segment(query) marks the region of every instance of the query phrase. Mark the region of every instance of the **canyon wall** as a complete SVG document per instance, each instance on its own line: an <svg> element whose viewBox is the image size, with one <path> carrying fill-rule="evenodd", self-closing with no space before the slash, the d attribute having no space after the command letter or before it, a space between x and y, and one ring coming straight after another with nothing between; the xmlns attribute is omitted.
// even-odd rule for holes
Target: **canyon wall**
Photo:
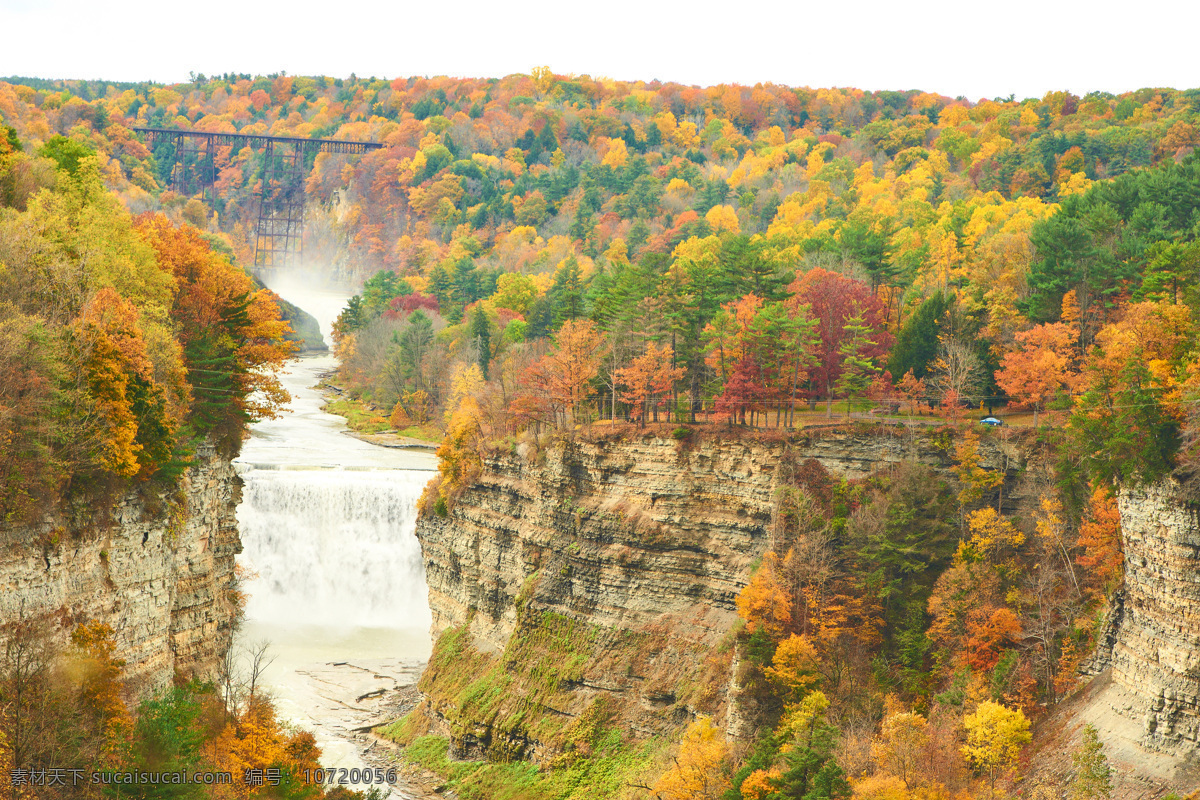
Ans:
<svg viewBox="0 0 1200 800"><path fill-rule="evenodd" d="M696 713L708 713L732 735L747 735L738 713L732 630L737 619L735 598L772 542L775 496L783 474L812 459L835 476L858 479L903 459L916 459L948 474L951 462L930 431L876 426L852 425L802 433L786 441L711 439L676 441L647 434L627 438L559 441L540 454L525 450L492 456L445 516L423 514L417 529L424 556L435 639L454 631L457 658L440 659L437 651L424 678L425 711L449 737L458 754L553 755L565 729L598 702L640 736L665 732ZM511 673L523 668L518 650L543 637L548 619L556 631L569 627L580 646L539 651L535 658L578 665L539 690L537 704L554 709L563 724L547 726L545 738L511 725L498 732L496 723L520 712L508 698L489 704L463 701L495 688L455 673L456 665L470 663L478 673L501 664ZM981 442L982 466L1015 476L1020 466L1017 447L999 435L988 435ZM504 683L504 694L520 693L524 687ZM464 633L474 661L463 657Z"/></svg>
<svg viewBox="0 0 1200 800"><path fill-rule="evenodd" d="M1171 483L1121 492L1119 498L1125 554L1125 583L1120 618L1110 656L1113 683L1130 691L1137 700L1124 710L1141 724L1144 746L1172 751L1193 750L1200 744L1200 509L1178 501Z"/></svg>
<svg viewBox="0 0 1200 800"><path fill-rule="evenodd" d="M229 460L204 447L196 455L196 465L186 471L175 497L148 501L133 493L118 500L108 513L89 512L91 522L70 521L58 510L49 510L39 525L0 531L0 624L25 619L42 625L62 641L77 623L102 622L114 629L118 655L126 661L125 675L132 691L139 694L168 686L176 673L186 676L212 676L231 643L239 607L233 559L241 550L235 511L241 495L241 483Z"/></svg>
<svg viewBox="0 0 1200 800"><path fill-rule="evenodd" d="M1122 800L1151 800L1171 793L1185 794L1200 786L1200 532L1196 506L1179 499L1178 487L1168 480L1154 486L1122 489L1118 494L1124 554L1124 585L1114 593L1096 640L1095 650L1082 671L1092 678L1055 710L1041 728L1046 739L1031 769L1036 774L1069 778L1055 752L1070 752L1079 746L1084 723L1095 726L1113 771L1113 797Z"/></svg>
<svg viewBox="0 0 1200 800"><path fill-rule="evenodd" d="M652 435L558 442L540 453L526 447L486 458L482 472L443 516L428 512L418 521L436 638L442 637L422 683L425 716L432 730L449 735L455 755L554 759L598 707L637 737L669 732L697 714L708 714L732 736L752 736L739 712L738 666L731 636L737 619L735 598L774 539L777 490L810 458L836 476L859 479L904 459L916 459L952 481L951 447L931 431L846 426L806 432L783 442L715 438L680 442ZM1121 778L1120 797L1141 797L1200 781L1194 764L1200 730L1200 515L1165 485L1120 493L1126 564L1126 587L1118 592L1089 667L1099 677L1051 717L1065 722L1062 749L1071 749L1084 721L1094 723ZM981 467L1005 472L1004 505L1011 512L1023 501L1019 476L1037 441L1008 433L981 438Z"/></svg>

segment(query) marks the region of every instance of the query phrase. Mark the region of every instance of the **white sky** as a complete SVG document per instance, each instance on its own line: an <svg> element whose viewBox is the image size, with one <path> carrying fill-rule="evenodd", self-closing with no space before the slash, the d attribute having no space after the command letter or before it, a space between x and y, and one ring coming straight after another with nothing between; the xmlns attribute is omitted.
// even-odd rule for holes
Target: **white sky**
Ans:
<svg viewBox="0 0 1200 800"><path fill-rule="evenodd" d="M143 0L0 0L0 75L121 80L185 81L190 71L210 75L228 72L374 77L433 75L497 77L545 64L555 72L697 84L772 82L796 86L933 91L953 97L1040 97L1050 90L1120 92L1143 87L1200 87L1200 61L1195 46L1200 7L1194 0L1063 1L1059 0L879 0L666 2L623 0L418 1L207 0L186 3Z"/></svg>

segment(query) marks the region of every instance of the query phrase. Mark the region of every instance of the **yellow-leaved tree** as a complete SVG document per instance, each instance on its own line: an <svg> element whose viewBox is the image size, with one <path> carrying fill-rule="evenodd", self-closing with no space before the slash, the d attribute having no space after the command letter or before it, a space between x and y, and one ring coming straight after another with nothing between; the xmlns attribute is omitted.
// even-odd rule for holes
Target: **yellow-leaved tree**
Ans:
<svg viewBox="0 0 1200 800"><path fill-rule="evenodd" d="M885 717L881 726L880 736L872 745L872 755L878 764L892 775L900 779L906 787L917 785L920 763L929 743L928 724L924 716L915 712L899 711Z"/></svg>
<svg viewBox="0 0 1200 800"><path fill-rule="evenodd" d="M734 208L728 205L716 205L707 212L705 219L715 232L726 232L735 234L740 232L740 223Z"/></svg>
<svg viewBox="0 0 1200 800"><path fill-rule="evenodd" d="M1030 722L1019 709L1010 709L1000 704L985 700L977 706L975 712L965 717L963 722L967 735L967 744L961 748L963 755L981 772L989 776L990 795L994 797L995 779L998 772L1014 766L1022 747L1031 741Z"/></svg>
<svg viewBox="0 0 1200 800"><path fill-rule="evenodd" d="M721 733L708 717L700 717L688 727L681 742L678 754L673 758L673 766L664 773L654 785L653 790L661 800L719 800L731 786L724 769L728 748Z"/></svg>
<svg viewBox="0 0 1200 800"><path fill-rule="evenodd" d="M480 368L476 363L457 371L453 383L451 402L447 406L447 429L445 438L438 449L440 480L437 485L439 495L434 501L434 511L440 515L445 515L457 494L475 479L481 471L482 461L478 447L481 431L481 411L475 395L485 385ZM431 483L427 493L434 487Z"/></svg>
<svg viewBox="0 0 1200 800"><path fill-rule="evenodd" d="M778 558L774 552L769 551L765 554L762 564L739 594L736 601L739 616L746 621L748 630L751 634L760 628L774 639L780 638L791 621L791 599L780 578Z"/></svg>
<svg viewBox="0 0 1200 800"><path fill-rule="evenodd" d="M801 700L816 686L820 679L820 665L817 651L807 637L793 634L778 645L774 654L771 667L766 668L765 673L781 688L781 696L789 706Z"/></svg>

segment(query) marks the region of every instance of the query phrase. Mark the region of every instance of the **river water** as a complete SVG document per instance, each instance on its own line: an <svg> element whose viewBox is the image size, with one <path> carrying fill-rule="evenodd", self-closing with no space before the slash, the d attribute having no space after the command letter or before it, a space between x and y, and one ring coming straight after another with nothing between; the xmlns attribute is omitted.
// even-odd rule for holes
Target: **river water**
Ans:
<svg viewBox="0 0 1200 800"><path fill-rule="evenodd" d="M344 419L321 411L322 397L312 386L336 364L331 355L296 358L281 377L293 400L278 418L254 424L236 464L245 484L238 517L243 547L238 563L248 574L246 620L236 642L245 664L249 653L267 641L269 664L263 678L283 719L313 731L322 750L324 767L364 767L353 729L377 721L380 700L392 689L413 683L430 651L430 618L420 548L415 536L416 503L437 462L431 451L378 447L346 435ZM272 286L283 297L316 317L328 342L330 325L348 297L290 286ZM400 788L391 797L409 797Z"/></svg>

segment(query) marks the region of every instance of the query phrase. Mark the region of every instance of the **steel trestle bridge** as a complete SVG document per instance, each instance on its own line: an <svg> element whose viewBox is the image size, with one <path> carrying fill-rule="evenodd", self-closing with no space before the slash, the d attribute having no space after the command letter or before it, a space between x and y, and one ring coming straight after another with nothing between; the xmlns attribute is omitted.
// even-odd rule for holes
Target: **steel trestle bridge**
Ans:
<svg viewBox="0 0 1200 800"><path fill-rule="evenodd" d="M236 151L249 147L263 150L264 164L261 186L257 193L258 215L256 229L255 270L264 270L300 264L303 253L302 235L305 199L306 156L319 152L360 155L383 146L374 142L211 132L151 127L133 127L134 131L145 135L151 152L166 142L173 145L172 190L186 197L201 193L211 201L216 193L218 148L229 147Z"/></svg>

